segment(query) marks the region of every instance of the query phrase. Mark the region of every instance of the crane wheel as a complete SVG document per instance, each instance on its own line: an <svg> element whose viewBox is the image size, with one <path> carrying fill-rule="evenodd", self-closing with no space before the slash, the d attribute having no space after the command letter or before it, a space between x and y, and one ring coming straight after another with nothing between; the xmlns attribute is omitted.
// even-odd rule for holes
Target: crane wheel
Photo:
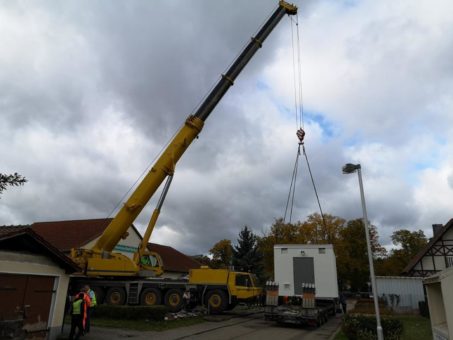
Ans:
<svg viewBox="0 0 453 340"><path fill-rule="evenodd" d="M147 288L142 291L140 298L140 304L145 306L160 305L162 300L162 294L160 290L155 288Z"/></svg>
<svg viewBox="0 0 453 340"><path fill-rule="evenodd" d="M126 293L124 289L116 287L113 287L108 289L105 299L105 303L111 305L124 305L126 301Z"/></svg>
<svg viewBox="0 0 453 340"><path fill-rule="evenodd" d="M228 299L226 293L222 290L210 290L206 295L206 304L208 309L211 313L216 314L220 313L227 309L228 305Z"/></svg>
<svg viewBox="0 0 453 340"><path fill-rule="evenodd" d="M165 306L167 306L171 312L177 312L181 310L183 304L182 293L179 289L169 289L166 293L164 298Z"/></svg>

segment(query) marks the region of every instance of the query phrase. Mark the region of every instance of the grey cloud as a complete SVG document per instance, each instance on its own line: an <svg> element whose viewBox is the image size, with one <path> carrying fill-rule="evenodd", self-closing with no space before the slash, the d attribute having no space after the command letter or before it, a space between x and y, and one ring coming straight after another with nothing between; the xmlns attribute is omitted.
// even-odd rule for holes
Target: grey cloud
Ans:
<svg viewBox="0 0 453 340"><path fill-rule="evenodd" d="M0 154L6 165L4 170L23 172L31 181L19 191L7 192L1 199L9 204L0 215L2 223L28 223L39 220L106 217L139 174L192 111L276 5L274 0L233 3L229 1L172 1L145 2L38 2L25 7L18 3L10 3L5 7L15 26L29 28L25 13L35 19L36 30L32 39L11 45L19 59L2 60L0 109L3 121L0 131L4 140L11 141L9 146L0 146ZM449 125L444 121L449 108L451 78L448 42L439 51L437 43L411 54L410 46L396 44L404 35L389 41L388 36L400 32L393 26L380 25L371 15L371 23L352 35L342 51L351 65L364 71L363 78L333 78L342 89L336 93L328 83L323 84L321 97L307 95L305 104L315 111L319 109L336 128L335 136L325 140L317 134L316 122L306 122L310 139L306 146L324 212L350 219L361 215L356 181L341 174L341 165L366 152L368 162L373 162L375 149L347 149L345 141L359 135L358 144L367 146L373 142L388 145L388 150L365 183L371 220L377 222L387 243L394 226L410 226L421 219L413 199L414 183L397 189L384 187L379 170L403 179L405 166L400 166L392 173L385 165L389 159L394 161L406 152L400 145L412 145L414 131L421 126L442 136ZM275 62L288 43L289 24L286 20L275 30L213 113L200 136L182 158L156 230L165 225L184 236L183 241L165 240L187 254L205 252L222 237L235 240L240 229L246 224L258 233L271 225L274 219L283 216L297 145L287 142L288 136L268 136L275 130L289 131L289 123L278 112L280 105L292 106L274 94L271 85L264 94L257 86L266 67ZM324 11L329 2L300 2L304 48L319 58L328 50L313 50L309 43L314 32L330 45L338 41L337 35L326 37L324 29L330 25L330 17ZM301 158L293 220L302 219L318 209L305 161ZM141 229L147 224L155 202L155 197L136 222ZM339 67L333 54L329 64L310 65L317 70L324 67L333 73ZM402 34L418 34L420 26L415 22L404 26ZM31 131L36 131L36 141L29 138ZM347 8L337 15L353 13ZM46 135L44 142L37 137L41 133ZM314 86L310 79L303 86ZM445 99L438 104L438 95Z"/></svg>

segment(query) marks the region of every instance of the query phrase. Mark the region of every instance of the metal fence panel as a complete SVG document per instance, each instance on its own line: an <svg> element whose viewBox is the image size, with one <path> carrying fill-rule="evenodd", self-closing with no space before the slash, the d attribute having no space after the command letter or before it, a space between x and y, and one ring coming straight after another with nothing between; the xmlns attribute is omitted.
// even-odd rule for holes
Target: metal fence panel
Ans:
<svg viewBox="0 0 453 340"><path fill-rule="evenodd" d="M425 301L423 286L423 278L415 277L397 277L393 276L389 277L377 276L376 280L378 296L385 299L390 307L397 311L401 312L415 310L419 308L419 301Z"/></svg>

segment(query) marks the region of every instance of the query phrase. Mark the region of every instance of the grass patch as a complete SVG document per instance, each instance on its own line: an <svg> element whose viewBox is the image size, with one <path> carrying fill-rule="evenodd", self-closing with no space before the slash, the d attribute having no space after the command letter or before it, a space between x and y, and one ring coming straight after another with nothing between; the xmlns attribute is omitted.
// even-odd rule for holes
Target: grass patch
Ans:
<svg viewBox="0 0 453 340"><path fill-rule="evenodd" d="M418 316L401 316L400 319L403 323L403 330L402 339L405 340L432 339L432 331L430 321L430 319Z"/></svg>
<svg viewBox="0 0 453 340"><path fill-rule="evenodd" d="M335 340L348 340L348 339L344 333L340 330L336 335L334 339Z"/></svg>
<svg viewBox="0 0 453 340"><path fill-rule="evenodd" d="M391 317L401 321L403 325L403 332L400 340L415 340L424 339L428 340L432 339L432 333L431 329L430 320L426 318L419 316L393 316ZM346 340L348 339L344 333L340 330L335 337L334 340Z"/></svg>
<svg viewBox="0 0 453 340"><path fill-rule="evenodd" d="M91 318L91 325L97 327L115 328L130 329L142 331L163 331L167 330L181 327L185 327L204 322L203 317L199 316L201 317L196 317L180 319L165 321L156 321L134 320L118 320L103 318Z"/></svg>

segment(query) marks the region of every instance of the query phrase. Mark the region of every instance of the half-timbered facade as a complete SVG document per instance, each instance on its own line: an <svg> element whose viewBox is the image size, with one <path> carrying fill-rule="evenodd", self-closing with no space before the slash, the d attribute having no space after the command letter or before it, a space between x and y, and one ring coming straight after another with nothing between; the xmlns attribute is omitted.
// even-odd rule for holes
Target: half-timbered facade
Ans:
<svg viewBox="0 0 453 340"><path fill-rule="evenodd" d="M433 237L424 249L423 249L408 263L403 272L404 275L413 276L419 276L424 277L432 275L449 267L453 267L453 219L449 219L451 220L443 226L441 225L433 225Z"/></svg>

